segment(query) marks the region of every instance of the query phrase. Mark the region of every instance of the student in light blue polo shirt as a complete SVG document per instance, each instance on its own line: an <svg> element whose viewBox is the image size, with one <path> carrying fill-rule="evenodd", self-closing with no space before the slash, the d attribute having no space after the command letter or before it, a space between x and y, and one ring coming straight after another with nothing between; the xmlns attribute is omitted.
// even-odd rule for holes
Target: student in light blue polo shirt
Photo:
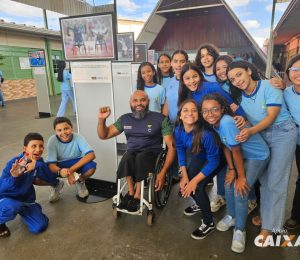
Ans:
<svg viewBox="0 0 300 260"><path fill-rule="evenodd" d="M157 73L158 83L166 89L171 79L174 75L171 65L171 57L167 54L166 53L162 53L159 57L157 63Z"/></svg>
<svg viewBox="0 0 300 260"><path fill-rule="evenodd" d="M183 50L176 50L173 54L172 56L171 65L174 72L174 77L170 80L169 84L166 88L166 101L163 109L163 113L165 116L169 116L170 121L173 126L175 125L178 109L178 99L179 81L182 68L188 61L188 54Z"/></svg>
<svg viewBox="0 0 300 260"><path fill-rule="evenodd" d="M139 67L138 71L137 84L137 90L141 90L146 92L149 98L149 110L155 112L161 113L162 112L162 108L165 102L165 90L161 85L157 84L157 73L154 66L149 62L143 62Z"/></svg>
<svg viewBox="0 0 300 260"><path fill-rule="evenodd" d="M198 67L201 71L206 81L211 82L217 82L217 80L216 76L213 71L213 66L216 59L218 58L219 54L217 47L212 44L208 43L203 43L199 48L197 52L197 54L195 58L195 62Z"/></svg>
<svg viewBox="0 0 300 260"><path fill-rule="evenodd" d="M78 196L83 199L89 195L89 192L85 184L85 180L93 175L96 169L96 164L93 160L95 159L95 154L93 150L84 138L84 137L73 132L73 127L71 122L68 118L62 117L57 117L52 124L56 134L50 137L48 141L47 148L48 157L47 160L50 170L55 173L64 177L68 177L68 183L71 185L75 184Z"/></svg>
<svg viewBox="0 0 300 260"><path fill-rule="evenodd" d="M233 86L236 93L231 92L232 95L236 95L235 100L241 100L240 104L245 112L249 121L253 125L249 128L244 128L236 138L240 142L247 141L249 137L257 133L260 133L268 145L271 153L270 160L267 171L260 180L261 186L261 214L262 228L260 233L261 243L275 230L282 230L285 210L288 186L297 138L297 131L296 126L291 116L286 107L281 90L271 87L268 80L260 80L258 72L255 66L246 61L235 61L228 65L227 72L227 76Z"/></svg>
<svg viewBox="0 0 300 260"><path fill-rule="evenodd" d="M227 231L230 227L235 226L231 249L235 252L239 253L243 252L245 248L246 236L245 226L248 213L248 197L250 189L263 174L267 165L269 157L269 148L263 139L258 133L252 136L245 142L241 143L235 139L240 132L235 123L234 114L222 96L218 94L208 94L203 99L200 105L201 112L204 120L211 125L220 137L228 166L225 183L225 193L227 204L227 214L217 225L218 231Z"/></svg>
<svg viewBox="0 0 300 260"><path fill-rule="evenodd" d="M297 179L295 193L293 201L293 206L290 217L285 223L285 228L290 229L294 229L300 227L300 55L297 55L290 61L287 67L286 73L288 77L293 84L284 90L284 98L287 104L287 106L298 128L298 137L296 149L296 161L298 172L298 177Z"/></svg>

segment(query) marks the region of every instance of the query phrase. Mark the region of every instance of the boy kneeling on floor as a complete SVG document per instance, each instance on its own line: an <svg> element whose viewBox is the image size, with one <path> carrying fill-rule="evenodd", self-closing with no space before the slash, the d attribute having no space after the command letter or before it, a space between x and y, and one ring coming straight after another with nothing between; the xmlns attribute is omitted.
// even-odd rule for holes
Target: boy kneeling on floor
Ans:
<svg viewBox="0 0 300 260"><path fill-rule="evenodd" d="M4 238L10 236L10 231L6 224L9 221L15 219L18 213L22 218L23 222L27 225L30 232L35 233L40 233L47 229L48 225L48 220L47 216L43 214L41 206L35 202L36 198L35 191L33 184L42 185L51 185L57 196L56 201L59 197L59 191L64 184L58 180L56 175L51 172L43 160L42 156L44 149L44 144L43 137L38 133L28 133L24 139L24 143L23 152L9 161L4 169L0 178L0 238Z"/></svg>
<svg viewBox="0 0 300 260"><path fill-rule="evenodd" d="M80 198L86 198L89 194L85 184L85 180L93 175L96 169L96 162L92 161L95 159L95 154L93 150L84 138L80 135L73 132L73 127L71 121L65 117L58 117L54 120L53 125L56 135L51 136L48 141L47 148L48 156L47 160L50 170L60 176L68 178L68 183L72 185L76 184L77 194ZM49 199L51 203L51 193ZM81 173L80 177L77 173Z"/></svg>

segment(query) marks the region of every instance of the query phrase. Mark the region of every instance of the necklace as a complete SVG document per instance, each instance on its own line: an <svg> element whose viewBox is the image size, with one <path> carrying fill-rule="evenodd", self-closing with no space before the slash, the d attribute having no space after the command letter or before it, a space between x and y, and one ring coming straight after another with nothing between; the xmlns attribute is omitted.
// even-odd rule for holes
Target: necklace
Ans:
<svg viewBox="0 0 300 260"><path fill-rule="evenodd" d="M256 81L255 86L253 90L249 95L247 94L245 95L253 101L254 104L257 96L257 91L256 94L255 92L257 88L257 83ZM253 94L254 92L255 94L254 96Z"/></svg>

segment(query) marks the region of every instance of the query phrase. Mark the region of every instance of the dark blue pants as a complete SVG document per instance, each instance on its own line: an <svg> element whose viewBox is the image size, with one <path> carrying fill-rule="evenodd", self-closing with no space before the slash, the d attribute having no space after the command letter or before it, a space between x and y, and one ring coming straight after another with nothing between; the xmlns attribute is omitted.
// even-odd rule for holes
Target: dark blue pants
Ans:
<svg viewBox="0 0 300 260"><path fill-rule="evenodd" d="M23 221L27 226L30 232L34 233L38 233L42 232L47 229L49 220L45 214L43 214L41 206L37 203L26 203L22 202L9 198L0 199L0 224L3 224L9 221L14 219L19 213L21 216Z"/></svg>
<svg viewBox="0 0 300 260"><path fill-rule="evenodd" d="M211 210L209 197L208 196L205 189L208 183L212 180L215 175L221 171L221 170L225 165L225 164L224 160L221 160L220 164L214 172L199 183L198 183L195 194L191 196L195 201L197 205L201 208L203 221L205 224L209 224L214 221L213 220L213 216ZM195 158L191 158L191 160L189 164L187 169L189 180L190 180L199 173L206 163L206 160L202 160L202 161L197 158L193 157Z"/></svg>

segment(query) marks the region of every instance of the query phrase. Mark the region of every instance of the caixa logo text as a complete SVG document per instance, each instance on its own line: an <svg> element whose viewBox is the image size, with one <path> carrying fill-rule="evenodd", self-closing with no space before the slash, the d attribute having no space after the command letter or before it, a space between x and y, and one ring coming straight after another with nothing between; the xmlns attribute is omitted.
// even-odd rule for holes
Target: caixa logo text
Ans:
<svg viewBox="0 0 300 260"><path fill-rule="evenodd" d="M260 235L255 238L254 243L257 247L296 247L300 246L300 236L292 235L271 235L267 236L264 240L264 236L262 235Z"/></svg>

